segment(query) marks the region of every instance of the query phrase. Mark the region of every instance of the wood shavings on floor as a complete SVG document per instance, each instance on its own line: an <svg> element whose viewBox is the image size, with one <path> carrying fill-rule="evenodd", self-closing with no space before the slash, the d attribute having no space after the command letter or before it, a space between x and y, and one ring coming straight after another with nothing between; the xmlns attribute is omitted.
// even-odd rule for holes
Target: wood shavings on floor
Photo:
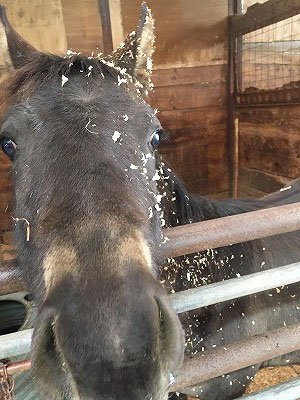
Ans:
<svg viewBox="0 0 300 400"><path fill-rule="evenodd" d="M286 382L295 378L300 377L300 365L291 365L293 366L274 367L270 367L259 370L254 379L250 384L244 393L247 394L254 393L265 389L278 384ZM199 400L199 399L188 397L188 400Z"/></svg>
<svg viewBox="0 0 300 400"><path fill-rule="evenodd" d="M251 382L246 391L245 394L253 393L267 388L290 380L296 378L300 376L300 365L291 365L293 366L274 367L270 367L259 370L255 377L255 379Z"/></svg>

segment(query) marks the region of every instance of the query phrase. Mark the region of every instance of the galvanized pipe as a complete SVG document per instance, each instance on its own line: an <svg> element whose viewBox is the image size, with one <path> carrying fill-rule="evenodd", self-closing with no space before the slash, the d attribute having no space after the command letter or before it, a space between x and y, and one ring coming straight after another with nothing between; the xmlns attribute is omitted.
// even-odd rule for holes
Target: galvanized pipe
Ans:
<svg viewBox="0 0 300 400"><path fill-rule="evenodd" d="M297 324L267 332L242 341L236 342L230 345L206 352L185 361L176 382L171 389L173 391L178 391L183 388L195 385L221 375L229 373L283 355L300 349L300 324Z"/></svg>
<svg viewBox="0 0 300 400"><path fill-rule="evenodd" d="M268 360L300 349L300 324L290 326L282 328L259 335L257 335L249 339L234 343L225 347L218 348L201 354L191 359L186 359L176 382L169 391L178 391L186 387L192 386L213 378ZM31 365L31 361L27 360L26 361L14 364L8 365L7 370L11 374L29 369ZM284 393L284 390L288 390L288 393L299 393L294 391L297 386L293 383L286 387L281 387L274 389L269 393L277 394ZM257 397L257 399L264 400L283 399L279 397ZM287 400L293 400L298 397L288 397ZM261 350L258 353L257 349Z"/></svg>
<svg viewBox="0 0 300 400"><path fill-rule="evenodd" d="M12 261L0 262L0 296L13 293L20 292L26 290L25 285L22 279L18 270L16 260L10 260Z"/></svg>
<svg viewBox="0 0 300 400"><path fill-rule="evenodd" d="M220 282L181 292L170 295L171 302L176 312L181 313L195 309L230 300L267 290L281 286L291 284L300 281L300 262L289 265L256 273L243 276L239 278L230 279L226 281ZM31 340L32 330L26 330L19 332L0 336L0 359L12 357L29 352Z"/></svg>
<svg viewBox="0 0 300 400"><path fill-rule="evenodd" d="M258 392L238 399L239 400L249 399L250 400L282 400L284 395L284 400L297 400L300 396L300 378L297 378L290 381L280 384ZM10 375L28 370L31 368L31 361L29 360L19 362L7 365L7 373Z"/></svg>
<svg viewBox="0 0 300 400"><path fill-rule="evenodd" d="M29 353L31 349L31 340L33 329L27 329L29 330L20 331L0 336L0 360L3 359L10 358L24 354Z"/></svg>
<svg viewBox="0 0 300 400"><path fill-rule="evenodd" d="M164 230L165 236L169 239L163 246L163 252L165 257L173 257L196 252L203 250L220 247L266 237L285 233L300 230L300 203L295 203L246 213L180 226Z"/></svg>
<svg viewBox="0 0 300 400"><path fill-rule="evenodd" d="M234 299L282 286L295 283L300 281L300 262L247 275L242 276L238 278L229 279L225 281L219 282L180 292L170 295L171 301L176 312L180 313Z"/></svg>
<svg viewBox="0 0 300 400"><path fill-rule="evenodd" d="M253 394L237 399L238 400L296 400L300 398L300 378L296 378L288 382L283 383L269 388L260 392Z"/></svg>

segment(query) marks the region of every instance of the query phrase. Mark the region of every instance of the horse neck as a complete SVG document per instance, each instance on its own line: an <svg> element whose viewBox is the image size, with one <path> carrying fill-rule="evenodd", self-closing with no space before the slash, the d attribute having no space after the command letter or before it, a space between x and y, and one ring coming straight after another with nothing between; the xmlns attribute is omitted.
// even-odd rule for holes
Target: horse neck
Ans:
<svg viewBox="0 0 300 400"><path fill-rule="evenodd" d="M211 249L180 257L167 259L167 266L161 272L161 279L162 283L169 287L171 292L183 290L209 283L232 277L236 277L236 270L243 269L242 264L244 265L244 255L246 252L250 258L252 254L252 243L240 244L232 246L227 246L217 249ZM181 181L168 169L163 180L163 189L159 186L159 193L166 193L162 200L165 221L167 227L173 227L222 217L242 213L263 207L260 200L241 201L232 199L220 201L211 200L199 195L198 196L188 193Z"/></svg>
<svg viewBox="0 0 300 400"><path fill-rule="evenodd" d="M199 222L224 216L221 209L217 203L202 196L189 193L182 182L172 172L164 166L161 170L162 179L158 184L158 192L163 195L162 200L162 206L166 223L166 227L174 227L179 225L183 225L195 222Z"/></svg>

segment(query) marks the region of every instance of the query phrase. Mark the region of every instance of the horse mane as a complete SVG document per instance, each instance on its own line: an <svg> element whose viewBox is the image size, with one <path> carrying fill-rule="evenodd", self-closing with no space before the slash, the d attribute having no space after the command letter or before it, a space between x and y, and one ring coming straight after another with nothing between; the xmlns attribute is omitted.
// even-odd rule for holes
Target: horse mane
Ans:
<svg viewBox="0 0 300 400"><path fill-rule="evenodd" d="M176 207L178 222L170 225L181 225L233 215L254 211L256 210L294 203L299 201L300 193L300 179L296 179L284 188L258 199L230 199L218 200L208 199L200 195L196 195L188 192L183 182L163 163L162 168L165 180L167 178L169 193L167 196L176 197ZM173 211L174 205L171 209Z"/></svg>

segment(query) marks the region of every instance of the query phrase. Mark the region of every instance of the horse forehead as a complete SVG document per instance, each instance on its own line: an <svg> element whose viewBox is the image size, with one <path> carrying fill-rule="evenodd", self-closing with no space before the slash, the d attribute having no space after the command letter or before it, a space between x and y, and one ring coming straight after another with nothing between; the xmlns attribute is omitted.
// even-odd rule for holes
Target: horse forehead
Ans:
<svg viewBox="0 0 300 400"><path fill-rule="evenodd" d="M42 120L47 119L47 114L51 114L54 120L61 118L69 118L75 120L84 118L87 123L89 119L93 118L97 119L99 123L109 120L112 122L118 122L116 118L123 122L129 119L137 118L144 123L150 122L154 114L150 106L130 93L114 84L103 85L98 83L87 85L79 85L70 83L67 88L68 81L62 90L52 82L50 91L46 86L39 92L34 95L29 104L33 114Z"/></svg>

